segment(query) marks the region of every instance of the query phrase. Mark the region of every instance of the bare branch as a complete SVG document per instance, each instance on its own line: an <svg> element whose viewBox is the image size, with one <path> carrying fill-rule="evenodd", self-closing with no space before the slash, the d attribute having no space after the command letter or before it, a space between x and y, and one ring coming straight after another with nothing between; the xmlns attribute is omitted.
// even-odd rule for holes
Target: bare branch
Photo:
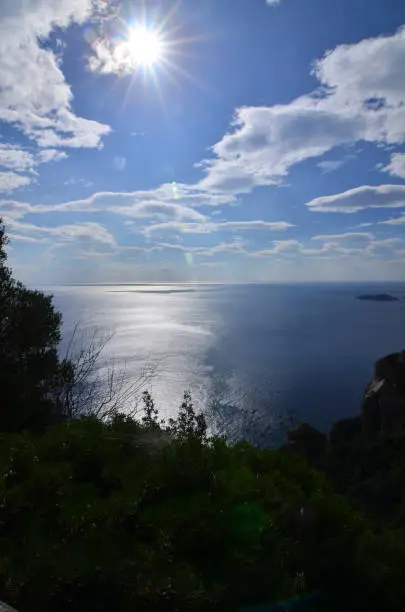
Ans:
<svg viewBox="0 0 405 612"><path fill-rule="evenodd" d="M140 393L150 382L154 374L154 368L144 369L135 380L128 375L125 368L117 368L114 359L105 355L105 349L112 338L112 334L99 334L97 328L92 331L90 338L86 340L80 337L78 325L76 324L69 342L65 357L62 363L64 384L59 399L62 412L68 419L83 416L91 416L102 419L112 418L117 412L134 413L133 406L137 406L137 400Z"/></svg>

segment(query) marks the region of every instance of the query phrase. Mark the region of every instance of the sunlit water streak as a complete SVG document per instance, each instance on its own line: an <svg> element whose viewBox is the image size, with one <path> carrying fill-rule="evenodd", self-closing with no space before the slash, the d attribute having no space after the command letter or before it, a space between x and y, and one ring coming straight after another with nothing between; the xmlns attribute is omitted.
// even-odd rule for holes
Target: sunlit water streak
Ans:
<svg viewBox="0 0 405 612"><path fill-rule="evenodd" d="M339 284L315 285L260 285L226 286L210 285L84 286L51 288L57 306L64 314L64 347L68 341L75 323L79 324L81 341L86 342L92 329L114 333L107 349L118 368L125 367L129 377L137 378L146 365L156 372L153 380L148 384L164 416L172 415L179 406L184 389L191 390L197 407L206 407L214 397L218 400L217 409L225 419L228 432L256 439L285 411L294 411L299 419L306 419L321 427L328 427L334 419L352 414L358 409L364 387L372 374L373 362L383 354L405 348L405 300L389 303L361 302L355 299L359 293L387 292L405 298L405 285Z"/></svg>

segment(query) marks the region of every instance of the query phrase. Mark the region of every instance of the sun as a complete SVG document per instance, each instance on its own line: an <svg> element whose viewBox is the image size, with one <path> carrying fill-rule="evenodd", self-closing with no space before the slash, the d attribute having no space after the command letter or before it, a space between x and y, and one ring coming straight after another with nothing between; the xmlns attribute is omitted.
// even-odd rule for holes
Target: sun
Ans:
<svg viewBox="0 0 405 612"><path fill-rule="evenodd" d="M162 61L164 52L164 44L158 30L150 29L146 27L135 27L130 30L127 39L127 50L133 63L142 67L150 68Z"/></svg>

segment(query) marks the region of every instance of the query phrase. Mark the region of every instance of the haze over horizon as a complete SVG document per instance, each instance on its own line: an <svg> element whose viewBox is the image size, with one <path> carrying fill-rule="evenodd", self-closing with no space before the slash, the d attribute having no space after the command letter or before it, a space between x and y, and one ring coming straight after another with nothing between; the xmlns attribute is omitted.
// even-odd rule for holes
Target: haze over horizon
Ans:
<svg viewBox="0 0 405 612"><path fill-rule="evenodd" d="M405 281L405 4L396 0L342 0L333 3L322 0L143 0L131 2L127 0L3 0L0 8L0 211L10 235L9 260L17 276L29 284L111 283L313 281Z"/></svg>

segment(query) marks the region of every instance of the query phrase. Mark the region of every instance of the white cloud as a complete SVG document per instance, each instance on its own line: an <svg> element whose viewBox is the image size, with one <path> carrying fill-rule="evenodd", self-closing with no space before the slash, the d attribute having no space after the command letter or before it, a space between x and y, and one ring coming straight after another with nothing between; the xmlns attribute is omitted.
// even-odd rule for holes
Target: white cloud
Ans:
<svg viewBox="0 0 405 612"><path fill-rule="evenodd" d="M326 242L319 248L308 247L303 243L297 240L284 240L282 241L275 241L272 248L258 251L250 253L253 257L266 257L272 255L279 255L288 256L295 255L316 256L321 257L327 255L350 255L358 252L358 249L349 249L341 247L337 242Z"/></svg>
<svg viewBox="0 0 405 612"><path fill-rule="evenodd" d="M270 256L279 255L287 256L301 254L305 253L305 248L303 243L295 239L291 239L289 240L282 240L274 241L272 247L256 251L253 251L248 254L252 257L265 258ZM329 245L324 245L319 249L312 249L311 253L322 253L329 250Z"/></svg>
<svg viewBox="0 0 405 612"><path fill-rule="evenodd" d="M157 205L173 205L174 207L193 208L204 206L214 206L228 204L235 202L235 196L211 192L197 188L191 185L166 183L155 189L130 192L98 192L85 199L72 201L53 205L53 210L80 211L104 210L117 211L121 214L127 213L131 217L131 211L138 205L152 206Z"/></svg>
<svg viewBox="0 0 405 612"><path fill-rule="evenodd" d="M259 220L254 220L252 221L222 222L215 224L217 228L221 230L248 231L262 230L271 231L282 231L295 226L292 224L284 221L274 222L270 222Z"/></svg>
<svg viewBox="0 0 405 612"><path fill-rule="evenodd" d="M132 247L119 247L117 253L124 251L147 252L158 252L168 250L178 251L182 253L190 253L195 257L213 257L223 254L231 254L244 256L248 258L277 260L310 258L312 260L336 257L344 258L355 257L366 259L380 255L385 256L396 247L404 241L399 238L386 238L375 241L371 235L369 240L362 240L358 247L350 246L343 246L336 240L334 236L330 236L331 240L325 242L318 248L314 248L309 244L295 239L275 240L270 248L250 251L246 249L246 244L240 240L235 240L230 243L221 242L209 247L196 247L170 243L158 243L150 248ZM394 250L398 254L402 254L402 250ZM340 239L346 235L335 235Z"/></svg>
<svg viewBox="0 0 405 612"><path fill-rule="evenodd" d="M391 36L368 39L352 45L342 45L329 52L315 64L313 73L319 80L320 89L309 95L302 96L287 104L268 107L245 107L237 109L230 131L212 147L214 157L201 163L207 174L199 186L203 188L235 193L247 193L256 186L278 184L293 165L308 159L318 157L338 146L364 141L380 144L401 144L405 142L405 75L403 68L405 61L405 28ZM320 162L323 169L331 169L331 163Z"/></svg>
<svg viewBox="0 0 405 612"><path fill-rule="evenodd" d="M27 185L33 181L36 174L35 168L38 164L53 161L59 161L67 158L66 153L53 149L45 149L40 151L35 156L31 151L16 145L0 143L0 167L9 170L5 172L0 171L0 191L9 192ZM24 172L29 174L22 175L17 173Z"/></svg>
<svg viewBox="0 0 405 612"><path fill-rule="evenodd" d="M405 186L399 185L383 185L379 186L362 186L337 194L316 198L306 203L306 205L311 211L322 212L330 212L353 213L360 210L370 208L390 208L405 207Z"/></svg>
<svg viewBox="0 0 405 612"><path fill-rule="evenodd" d="M362 253L375 256L377 254L385 254L387 250L390 250L403 242L401 238L389 238L375 239L373 234L367 233L354 233L337 234L335 235L316 236L311 239L313 240L320 240L330 244L338 242L339 244L339 250L341 250L341 242L346 246L351 246L350 252L355 253Z"/></svg>
<svg viewBox="0 0 405 612"><path fill-rule="evenodd" d="M14 171L21 172L32 170L35 165L35 158L31 153L16 145L6 144L0 143L0 166Z"/></svg>
<svg viewBox="0 0 405 612"><path fill-rule="evenodd" d="M132 74L136 68L136 63L128 43L125 39L125 27L124 34L118 37L112 36L96 39L92 45L92 54L88 61L89 70L102 74L110 74L114 73L122 75Z"/></svg>
<svg viewBox="0 0 405 612"><path fill-rule="evenodd" d="M284 253L296 253L301 250L302 246L298 240L292 239L290 240L273 241L273 248L264 249L250 253L253 257L265 257L269 255Z"/></svg>
<svg viewBox="0 0 405 612"><path fill-rule="evenodd" d="M14 172L0 172L0 192L10 192L12 191L28 185L31 181L31 178L26 176L21 175Z"/></svg>
<svg viewBox="0 0 405 612"><path fill-rule="evenodd" d="M363 40L358 43L350 45L341 45L330 51L315 65L314 73L323 85L333 92L332 100L335 106L342 106L370 108L370 102L375 101L374 108L378 109L381 104L395 108L399 108L404 101L405 83L405 77L403 67L405 60L405 29L401 28L394 36L383 36Z"/></svg>
<svg viewBox="0 0 405 612"><path fill-rule="evenodd" d="M379 222L379 224L392 225L400 225L405 224L405 216L400 216L402 217L393 218L383 221Z"/></svg>
<svg viewBox="0 0 405 612"><path fill-rule="evenodd" d="M50 212L84 212L91 213L99 211L105 211L133 218L148 218L164 221L174 220L205 221L206 217L194 209L203 206L210 207L234 203L236 198L232 195L208 192L185 184L164 184L155 189L130 192L98 192L87 198L45 205L33 205L26 202L20 202L13 200L6 200L0 201L0 212L21 217L28 213L39 214ZM70 180L65 184L75 184L75 180Z"/></svg>
<svg viewBox="0 0 405 612"><path fill-rule="evenodd" d="M67 159L68 155L65 152L54 149L42 149L38 154L38 158L41 163L55 162Z"/></svg>
<svg viewBox="0 0 405 612"><path fill-rule="evenodd" d="M368 241L373 239L373 235L370 233L356 232L348 233L328 235L321 235L315 236L311 238L313 240L328 241L355 240L364 241Z"/></svg>
<svg viewBox="0 0 405 612"><path fill-rule="evenodd" d="M266 2L269 6L273 6L277 5L282 1L280 0L266 0Z"/></svg>
<svg viewBox="0 0 405 612"><path fill-rule="evenodd" d="M168 220L177 220L175 221L187 220L199 222L205 222L208 218L192 208L178 204L166 202L150 202L140 203L127 206L109 206L106 210L133 218L146 219L155 219L163 221Z"/></svg>
<svg viewBox="0 0 405 612"><path fill-rule="evenodd" d="M12 200L0 200L0 216L7 218L19 219L23 217L30 212L31 212L32 206L25 202L20 202Z"/></svg>
<svg viewBox="0 0 405 612"><path fill-rule="evenodd" d="M195 255L201 257L213 257L225 253L229 253L242 255L246 255L247 253L242 243L237 241L230 243L226 243L222 242L209 248L203 249L195 249Z"/></svg>
<svg viewBox="0 0 405 612"><path fill-rule="evenodd" d="M405 178L405 154L396 153L391 156L390 163L382 169L387 172L392 176L396 176L401 178Z"/></svg>
<svg viewBox="0 0 405 612"><path fill-rule="evenodd" d="M313 258L345 257L345 258L354 256L367 258L376 254L385 254L397 245L403 241L397 238L389 239L373 240L372 238L359 240L357 244L355 240L347 245L342 246L341 239L345 240L346 235L326 236L315 237L312 239L321 239L323 243L320 248L316 248L295 239L289 240L273 241L273 247L257 251L247 252L250 257L259 258L263 258L277 256L290 257L305 256ZM325 239L330 237L330 241Z"/></svg>
<svg viewBox="0 0 405 612"><path fill-rule="evenodd" d="M207 174L199 185L203 189L235 192L248 192L255 186L277 184L287 174L290 167L309 158L321 156L333 147L361 139L365 130L364 120L344 111L327 111L315 106L313 101L309 97L300 99L290 104L270 107L245 107L237 110L233 124L234 131L224 136L212 149L216 157L203 163Z"/></svg>
<svg viewBox="0 0 405 612"><path fill-rule="evenodd" d="M153 234L161 234L165 233L180 234L207 234L214 231L213 226L210 222L202 223L190 223L175 221L167 221L169 222L160 223L142 227L138 229L147 236L149 237Z"/></svg>
<svg viewBox="0 0 405 612"><path fill-rule="evenodd" d="M387 238L376 240L375 240L370 244L369 248L386 247L391 248L400 244L403 242L403 239L393 237L395 238Z"/></svg>
<svg viewBox="0 0 405 612"><path fill-rule="evenodd" d="M393 249L404 242L399 238L385 238L383 239L375 240L371 242L366 248L368 255L375 257L383 257L390 256Z"/></svg>
<svg viewBox="0 0 405 612"><path fill-rule="evenodd" d="M30 236L21 235L10 233L9 232L8 236L11 241L11 242L18 241L16 242L37 243L42 243L43 239Z"/></svg>
<svg viewBox="0 0 405 612"><path fill-rule="evenodd" d="M173 221L151 225L142 230L147 235L154 233L162 233L167 232L181 234L181 233L190 234L207 234L222 231L256 231L260 230L273 231L283 231L294 226L291 224L283 221L277 222L269 222L258 220L251 221L223 222L216 223L208 220L194 223L185 223Z"/></svg>
<svg viewBox="0 0 405 612"><path fill-rule="evenodd" d="M44 238L52 238L55 243L65 243L77 240L84 242L96 242L115 247L116 243L112 234L104 227L98 223L87 222L69 225L64 225L53 227L45 227L27 223L23 223L14 219L7 218L6 224L11 230L11 235L15 232L19 232L19 238L23 239L32 235Z"/></svg>
<svg viewBox="0 0 405 612"><path fill-rule="evenodd" d="M336 170L341 167L344 163L344 160L326 160L318 163L317 166L325 173L331 172Z"/></svg>
<svg viewBox="0 0 405 612"><path fill-rule="evenodd" d="M58 59L51 50L43 48L38 41L45 40L56 27L65 28L74 23L83 23L102 4L95 0L7 0L2 0L0 7L0 120L11 124L22 130L24 134L44 147L95 147L99 146L102 136L109 132L108 126L76 116L72 109L72 92L61 70Z"/></svg>

